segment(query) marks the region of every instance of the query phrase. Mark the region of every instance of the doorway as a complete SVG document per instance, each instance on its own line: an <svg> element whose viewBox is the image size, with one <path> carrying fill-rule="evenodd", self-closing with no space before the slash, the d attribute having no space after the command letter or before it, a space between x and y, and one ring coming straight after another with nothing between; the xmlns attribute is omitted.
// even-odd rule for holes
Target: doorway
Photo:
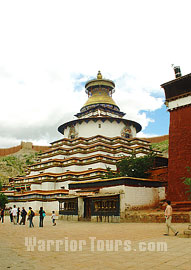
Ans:
<svg viewBox="0 0 191 270"><path fill-rule="evenodd" d="M89 198L84 198L84 218L89 221L91 220L91 199Z"/></svg>

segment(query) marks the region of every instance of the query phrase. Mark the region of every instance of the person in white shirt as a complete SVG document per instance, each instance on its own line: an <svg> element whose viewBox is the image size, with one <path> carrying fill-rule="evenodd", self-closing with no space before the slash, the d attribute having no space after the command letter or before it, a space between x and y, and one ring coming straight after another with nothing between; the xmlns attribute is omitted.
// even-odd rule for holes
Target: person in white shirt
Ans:
<svg viewBox="0 0 191 270"><path fill-rule="evenodd" d="M178 235L178 231L171 225L172 216L172 212L171 201L166 201L165 205L166 207L165 211L166 225L166 233L164 235L168 236L169 234L169 229L171 229L176 237L177 233Z"/></svg>
<svg viewBox="0 0 191 270"><path fill-rule="evenodd" d="M17 223L17 210L16 205L14 205L11 211L13 218L13 222L15 226Z"/></svg>
<svg viewBox="0 0 191 270"><path fill-rule="evenodd" d="M52 216L51 216L53 224L54 227L56 224L55 220L56 218L55 211L52 211Z"/></svg>

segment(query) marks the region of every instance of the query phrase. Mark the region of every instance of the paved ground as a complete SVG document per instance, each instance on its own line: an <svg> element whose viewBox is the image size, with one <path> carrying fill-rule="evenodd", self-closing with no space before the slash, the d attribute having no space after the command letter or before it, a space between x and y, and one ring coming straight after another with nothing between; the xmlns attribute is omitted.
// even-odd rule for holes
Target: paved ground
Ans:
<svg viewBox="0 0 191 270"><path fill-rule="evenodd" d="M52 227L50 217L46 216L43 229L38 227L38 217L35 217L35 228L28 228L28 221L26 226L12 225L7 216L4 224L0 224L0 269L25 270L33 269L44 270L54 269L79 270L98 270L102 269L106 270L131 269L143 270L148 269L159 270L191 270L191 238L180 238L172 235L168 236L163 236L165 229L165 225L152 223L143 224L137 223L100 223L78 222L57 221L57 226ZM175 224L176 228L182 233L188 226L188 224Z"/></svg>

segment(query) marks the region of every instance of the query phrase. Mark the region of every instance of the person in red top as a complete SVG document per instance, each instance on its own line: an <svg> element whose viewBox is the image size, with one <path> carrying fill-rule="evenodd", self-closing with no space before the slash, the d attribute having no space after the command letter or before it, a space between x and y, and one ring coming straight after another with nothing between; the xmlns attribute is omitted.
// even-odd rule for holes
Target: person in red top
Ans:
<svg viewBox="0 0 191 270"><path fill-rule="evenodd" d="M172 216L172 212L171 201L166 201L165 205L166 207L165 211L166 225L166 233L164 235L168 236L169 234L169 229L171 229L176 237L177 233L178 235L178 231L171 225Z"/></svg>

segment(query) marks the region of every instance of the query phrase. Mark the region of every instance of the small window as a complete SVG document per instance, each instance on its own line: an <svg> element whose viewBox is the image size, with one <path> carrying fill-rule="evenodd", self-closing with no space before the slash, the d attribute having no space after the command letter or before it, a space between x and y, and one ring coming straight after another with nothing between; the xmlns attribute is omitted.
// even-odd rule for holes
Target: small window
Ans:
<svg viewBox="0 0 191 270"><path fill-rule="evenodd" d="M101 128L101 124L98 124L98 128Z"/></svg>

